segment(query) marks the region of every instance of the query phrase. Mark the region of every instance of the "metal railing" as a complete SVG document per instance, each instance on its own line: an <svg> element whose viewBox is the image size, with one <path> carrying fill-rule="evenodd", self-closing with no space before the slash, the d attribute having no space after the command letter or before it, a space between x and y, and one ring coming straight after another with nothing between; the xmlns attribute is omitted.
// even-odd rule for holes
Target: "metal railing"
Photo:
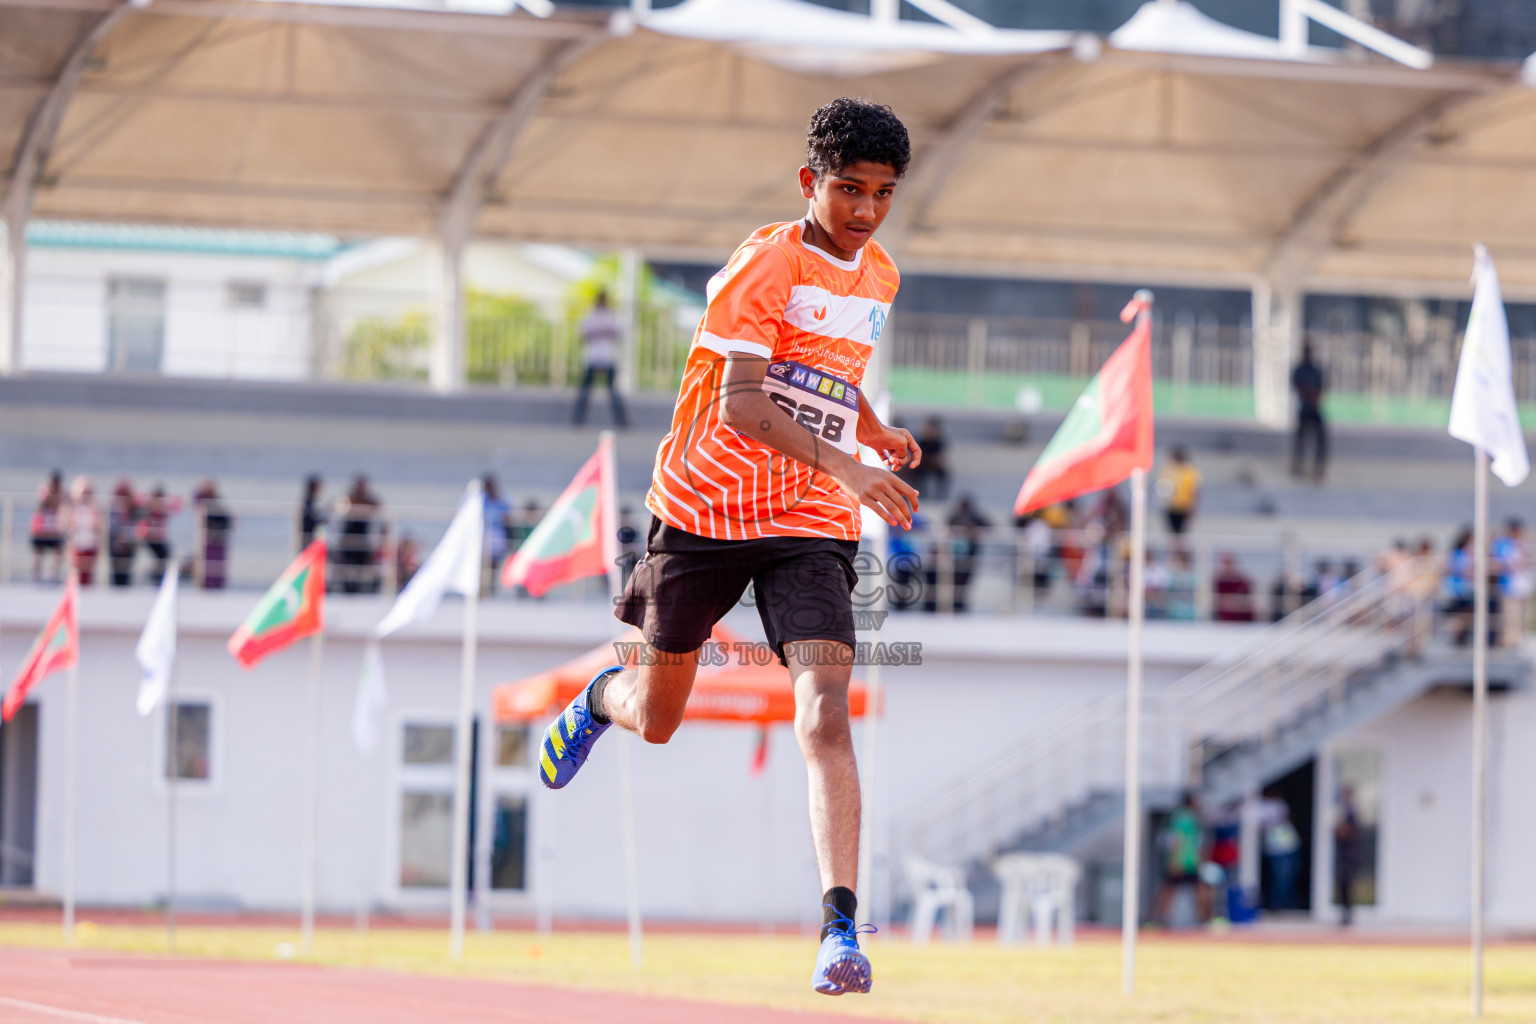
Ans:
<svg viewBox="0 0 1536 1024"><path fill-rule="evenodd" d="M1169 687L1144 699L1142 778L1145 789L1173 791L1200 786L1206 765L1243 745L1270 741L1285 724L1304 715L1323 715L1348 697L1349 679L1360 670L1416 650L1430 633L1432 609L1428 599L1413 598L1416 571L1362 578L1353 591L1316 600ZM1075 702L1043 720L1023 738L982 753L954 774L915 796L894 815L893 840L897 850L913 850L942 863L961 863L992 855L1019 837L1061 821L1096 798L1123 792L1125 757L1125 697L1119 693Z"/></svg>

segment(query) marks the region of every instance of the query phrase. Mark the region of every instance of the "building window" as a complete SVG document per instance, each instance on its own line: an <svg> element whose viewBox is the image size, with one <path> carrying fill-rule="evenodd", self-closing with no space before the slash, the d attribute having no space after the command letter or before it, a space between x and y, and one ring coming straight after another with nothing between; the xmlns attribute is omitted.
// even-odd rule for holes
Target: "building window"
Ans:
<svg viewBox="0 0 1536 1024"><path fill-rule="evenodd" d="M166 758L165 770L166 778L174 780L194 780L207 781L210 777L211 723L211 706L207 703L177 703L170 706L167 717Z"/></svg>
<svg viewBox="0 0 1536 1024"><path fill-rule="evenodd" d="M525 725L515 727L503 727L498 730L498 739L496 757L496 766L502 768L521 768L529 766L529 730Z"/></svg>
<svg viewBox="0 0 1536 1024"><path fill-rule="evenodd" d="M228 304L231 308L242 309L261 309L267 305L267 285L261 282L233 281L227 285Z"/></svg>
<svg viewBox="0 0 1536 1024"><path fill-rule="evenodd" d="M491 882L493 890L523 890L526 884L527 800L523 795L499 794L495 803L491 874Z"/></svg>
<svg viewBox="0 0 1536 1024"><path fill-rule="evenodd" d="M406 888L443 888L449 886L450 878L453 797L451 793L406 791L401 794L400 885Z"/></svg>
<svg viewBox="0 0 1536 1024"><path fill-rule="evenodd" d="M138 279L113 279L108 281L108 370L120 372L158 373L161 369L164 344L166 311L166 286L163 281Z"/></svg>
<svg viewBox="0 0 1536 1024"><path fill-rule="evenodd" d="M420 725L407 724L404 728L404 736L402 762L408 765L446 765L452 763L454 746L453 741L454 728L450 726Z"/></svg>

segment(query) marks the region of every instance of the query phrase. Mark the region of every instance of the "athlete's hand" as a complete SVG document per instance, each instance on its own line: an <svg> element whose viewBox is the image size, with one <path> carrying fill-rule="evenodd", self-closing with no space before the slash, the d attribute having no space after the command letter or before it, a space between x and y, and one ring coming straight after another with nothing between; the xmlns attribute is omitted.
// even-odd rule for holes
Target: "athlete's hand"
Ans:
<svg viewBox="0 0 1536 1024"><path fill-rule="evenodd" d="M862 504L871 508L889 525L910 529L913 517L918 508L918 491L885 469L866 465L849 457L846 465L834 477L842 488Z"/></svg>
<svg viewBox="0 0 1536 1024"><path fill-rule="evenodd" d="M877 452L890 470L894 471L909 467L915 468L921 463L922 452L913 435L904 428L882 425L878 429L870 432L868 436L861 435L859 439L861 443Z"/></svg>

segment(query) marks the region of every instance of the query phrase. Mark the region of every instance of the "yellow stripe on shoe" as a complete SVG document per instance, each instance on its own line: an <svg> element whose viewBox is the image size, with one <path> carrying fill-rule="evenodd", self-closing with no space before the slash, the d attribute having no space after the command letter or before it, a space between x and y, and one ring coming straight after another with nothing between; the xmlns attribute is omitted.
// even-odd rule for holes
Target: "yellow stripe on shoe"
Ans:
<svg viewBox="0 0 1536 1024"><path fill-rule="evenodd" d="M546 749L541 749L540 760L540 766L545 781L552 786L556 781L556 769L552 762Z"/></svg>
<svg viewBox="0 0 1536 1024"><path fill-rule="evenodd" d="M550 726L548 733L551 745L554 747L555 757L564 758L567 744L565 739L560 730L560 723L557 721Z"/></svg>

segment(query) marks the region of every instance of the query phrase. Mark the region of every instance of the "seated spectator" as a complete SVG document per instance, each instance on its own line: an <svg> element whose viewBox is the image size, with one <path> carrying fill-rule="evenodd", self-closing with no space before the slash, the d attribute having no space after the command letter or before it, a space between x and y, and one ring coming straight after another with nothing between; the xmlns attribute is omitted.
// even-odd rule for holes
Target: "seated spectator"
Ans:
<svg viewBox="0 0 1536 1024"><path fill-rule="evenodd" d="M205 480L196 487L193 498L193 508L201 524L202 536L201 567L202 585L204 589L223 589L228 581L229 541L235 519L223 504L216 485L212 480Z"/></svg>
<svg viewBox="0 0 1536 1024"><path fill-rule="evenodd" d="M92 482L88 476L80 475L72 482L70 502L68 507L66 535L69 543L71 567L76 571L80 586L91 586L101 538L101 524L99 511L95 503Z"/></svg>
<svg viewBox="0 0 1536 1024"><path fill-rule="evenodd" d="M1235 622L1251 622L1255 619L1252 582L1242 571L1235 555L1229 552L1221 554L1213 583L1215 610L1214 618L1218 621Z"/></svg>
<svg viewBox="0 0 1536 1024"><path fill-rule="evenodd" d="M1271 587L1270 622L1278 622L1301 607L1305 599L1306 585L1292 572L1282 569L1275 577Z"/></svg>
<svg viewBox="0 0 1536 1024"><path fill-rule="evenodd" d="M140 502L133 492L131 480L125 477L120 479L114 489L109 507L108 520L108 550L111 569L111 584L116 587L125 587L131 585L133 564L138 543L137 520L140 513Z"/></svg>
<svg viewBox="0 0 1536 1024"><path fill-rule="evenodd" d="M144 504L136 527L139 540L155 559L148 582L158 584L165 574L171 554L171 547L169 539L169 518L181 510L182 502L179 497L168 497L163 485L157 484Z"/></svg>
<svg viewBox="0 0 1536 1024"><path fill-rule="evenodd" d="M916 439L922 451L922 460L917 467L903 469L899 474L926 499L946 500L948 495L950 472L946 450L947 444L940 419L936 417L929 417L924 423ZM934 485L932 493L928 493L930 479Z"/></svg>
<svg viewBox="0 0 1536 1024"><path fill-rule="evenodd" d="M63 569L64 527L67 517L68 497L65 491L60 470L53 470L45 484L40 488L38 501L30 523L30 538L33 551L33 581L39 583L44 581L43 565L51 558L53 565L52 572L47 575L48 582L57 583L61 580Z"/></svg>

